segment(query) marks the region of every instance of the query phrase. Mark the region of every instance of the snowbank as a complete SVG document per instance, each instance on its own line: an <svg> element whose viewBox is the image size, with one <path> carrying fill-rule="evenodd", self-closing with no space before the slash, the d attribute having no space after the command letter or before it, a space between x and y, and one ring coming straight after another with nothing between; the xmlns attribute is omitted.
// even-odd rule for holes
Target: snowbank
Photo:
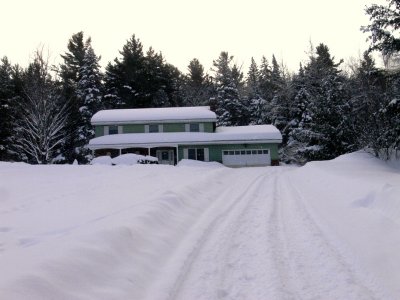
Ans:
<svg viewBox="0 0 400 300"><path fill-rule="evenodd" d="M137 154L129 153L127 154L123 154L114 158L112 158L109 156L100 156L93 159L90 163L92 165L126 165L147 164L153 164L158 162L158 159L156 157L139 155Z"/></svg>
<svg viewBox="0 0 400 300"><path fill-rule="evenodd" d="M334 239L334 243L342 244L343 251L356 254L354 258L358 264L364 266L367 272L375 277L380 285L391 291L396 295L393 299L400 297L400 195L400 171L392 166L397 163L388 163L380 160L368 153L362 151L342 156L330 161L318 162L312 162L288 174L288 178L291 183L302 196L301 200L308 208L320 225Z"/></svg>
<svg viewBox="0 0 400 300"><path fill-rule="evenodd" d="M214 168L226 168L225 166L220 163L216 162L206 162L194 160L187 159L183 159L178 162L177 167L195 167Z"/></svg>

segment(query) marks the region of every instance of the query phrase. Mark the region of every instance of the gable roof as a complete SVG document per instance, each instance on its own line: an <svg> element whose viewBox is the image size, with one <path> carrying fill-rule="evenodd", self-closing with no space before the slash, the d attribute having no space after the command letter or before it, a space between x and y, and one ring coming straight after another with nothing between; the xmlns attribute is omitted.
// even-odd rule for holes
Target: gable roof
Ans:
<svg viewBox="0 0 400 300"><path fill-rule="evenodd" d="M279 130L274 125L253 125L251 126L223 127L218 127L215 133L199 132L184 132L162 133L143 133L123 134L107 135L95 138L89 141L89 149L112 148L125 148L139 146L155 146L159 145L172 146L179 144L218 144L241 143L281 143L282 136Z"/></svg>
<svg viewBox="0 0 400 300"><path fill-rule="evenodd" d="M151 122L155 123L162 122L164 123L180 121L182 122L186 121L201 121L216 122L216 114L210 110L210 107L206 106L201 106L197 107L177 107L155 108L125 109L102 110L93 115L91 121L92 125L100 125L123 124L146 123Z"/></svg>

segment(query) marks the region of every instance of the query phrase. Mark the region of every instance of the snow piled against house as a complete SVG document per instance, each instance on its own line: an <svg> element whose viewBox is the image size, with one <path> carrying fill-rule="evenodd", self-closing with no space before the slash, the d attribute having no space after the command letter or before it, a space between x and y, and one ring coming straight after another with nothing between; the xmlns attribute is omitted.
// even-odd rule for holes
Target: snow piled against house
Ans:
<svg viewBox="0 0 400 300"><path fill-rule="evenodd" d="M90 163L92 165L127 165L129 166L139 164L157 163L159 161L156 157L140 155L132 153L126 153L128 154L123 154L116 157L112 158L109 156L100 156L93 159Z"/></svg>
<svg viewBox="0 0 400 300"><path fill-rule="evenodd" d="M165 299L176 294L176 299L209 299L217 296L240 299L235 289L258 291L250 299L268 299L268 288L290 294L290 289L301 279L309 283L298 296L320 295L319 299L329 299L329 293L318 285L329 281L340 282L335 288L335 293L344 293L348 290L360 289L367 294L374 289L380 289L380 299L400 299L400 206L400 170L365 153L353 153L331 161L310 163L301 168L275 167L232 169L212 164L183 161L177 167L161 165L144 165L122 166L94 165L88 166L66 165L34 166L23 164L0 163L0 299ZM279 269L268 268L260 270L262 256L252 256L245 251L247 243L252 251L262 255L264 237L243 236L239 243L218 259L195 261L210 235L218 236L220 222L228 222L234 216L222 214L228 204L233 209L243 206L248 217L240 226L253 224L258 231L269 224L271 232L278 237L287 234L277 222L255 224L261 211L256 206L245 208L253 200L244 196L249 193L261 201L278 197L281 213L290 208L290 215L298 211L294 205L300 205L312 218L319 233L310 235L321 248L308 249L307 253L318 253L314 262L323 269L328 258L341 257L339 264L350 263L323 275L318 282L312 282L306 273L279 273ZM360 269L367 279L365 287L357 286L355 279L339 281L337 270L347 270L354 275ZM202 269L208 271L179 295L175 283ZM278 280L255 286L257 274L265 274ZM225 262L231 269L229 279L220 277L219 269ZM281 268L290 257L276 257L275 261ZM271 194L271 198L263 194L277 187L276 182L280 182L281 189ZM300 269L307 269L306 261L295 261ZM301 256L300 249L290 248L288 253ZM210 244L209 252L225 245ZM329 252L321 251L329 245L335 249ZM243 271L242 277L235 277L235 270ZM348 294L347 299L356 299L356 294ZM307 230L298 224L295 230ZM245 187L245 194L235 193ZM296 235L292 240L301 240L302 236ZM310 247L306 240L301 248ZM193 260L189 267L184 263ZM208 289L215 294L207 294Z"/></svg>

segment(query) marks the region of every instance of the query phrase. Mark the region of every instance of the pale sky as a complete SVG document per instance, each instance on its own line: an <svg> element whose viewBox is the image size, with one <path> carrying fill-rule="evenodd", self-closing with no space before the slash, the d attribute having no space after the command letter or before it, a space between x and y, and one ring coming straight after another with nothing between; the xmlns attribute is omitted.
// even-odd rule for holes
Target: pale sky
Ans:
<svg viewBox="0 0 400 300"><path fill-rule="evenodd" d="M84 31L86 37L91 36L94 49L97 55L102 55L101 65L105 65L119 55L119 51L133 33L142 41L145 51L150 45L157 51L161 51L168 62L185 72L191 59L198 58L207 72L221 51L227 51L235 57L235 62L243 67L242 71L246 73L251 57L255 58L258 64L263 54L270 62L272 54L285 63L291 71L297 71L299 63L306 60L310 39L315 46L322 42L326 44L337 61L342 58L346 61L351 57L357 57L367 48L366 35L360 31L360 26L369 24L368 18L364 13L364 7L371 3L387 3L383 0L245 0L115 0L111 1L93 0L1 0L0 37L1 35L0 57L7 56L13 64L17 63L26 66L36 48L42 45L51 53L51 61L57 63L61 62L60 55L66 51L69 38L76 32Z"/></svg>

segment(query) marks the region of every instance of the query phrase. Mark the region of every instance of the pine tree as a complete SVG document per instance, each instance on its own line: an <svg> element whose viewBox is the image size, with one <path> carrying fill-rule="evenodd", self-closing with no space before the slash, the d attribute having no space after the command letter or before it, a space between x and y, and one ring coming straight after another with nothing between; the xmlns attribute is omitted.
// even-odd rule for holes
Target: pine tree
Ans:
<svg viewBox="0 0 400 300"><path fill-rule="evenodd" d="M195 58L191 60L188 66L188 74L184 78L184 105L191 106L195 106L206 105L210 96L211 83L208 77L204 72L204 66Z"/></svg>
<svg viewBox="0 0 400 300"><path fill-rule="evenodd" d="M249 120L250 124L260 125L261 124L266 124L268 119L268 108L267 101L261 97L260 78L260 72L256 63L252 57L251 62L247 76L246 84L247 94L249 105Z"/></svg>
<svg viewBox="0 0 400 300"><path fill-rule="evenodd" d="M14 96L13 90L12 73L12 67L6 56L1 59L0 70L0 161L9 159L9 147L11 132L11 111L12 99Z"/></svg>
<svg viewBox="0 0 400 300"><path fill-rule="evenodd" d="M80 138L79 135L78 130L80 119L80 115L79 108L80 106L77 93L77 87L80 80L80 70L84 64L85 50L84 35L82 31L72 35L67 46L68 51L63 55L60 56L64 59L64 63L60 65L59 75L61 79L63 90L63 94L61 98L65 100L65 104L68 112L67 123L64 129L64 133L65 137L62 148L63 158L64 162L72 163L77 157L76 149L78 146Z"/></svg>
<svg viewBox="0 0 400 300"><path fill-rule="evenodd" d="M363 148L368 147L374 150L377 156L379 153L379 140L384 130L383 125L379 111L381 109L382 101L382 97L385 93L386 80L383 72L382 72L375 66L375 62L367 51L365 52L359 64L350 78L351 93L352 117L354 129L357 134L357 144L359 148Z"/></svg>
<svg viewBox="0 0 400 300"><path fill-rule="evenodd" d="M100 69L99 62L100 58L96 56L89 40L85 44L85 54L83 62L84 63L79 72L79 80L77 88L77 94L79 106L80 118L78 122L78 137L76 142L75 153L76 151L78 161L82 163L86 163L91 160L92 156L90 150L85 147L95 135L93 127L91 124L91 118L96 112L103 108L102 103L102 76Z"/></svg>
<svg viewBox="0 0 400 300"><path fill-rule="evenodd" d="M105 94L104 98L108 107L138 108L149 107L172 106L182 104L180 92L181 88L181 73L174 67L166 62L161 52L157 53L151 46L144 56L142 43L133 35L123 47L122 51L120 51L121 58L116 58L112 64L107 65L105 77Z"/></svg>
<svg viewBox="0 0 400 300"><path fill-rule="evenodd" d="M106 68L105 81L106 92L104 97L109 106L114 107L124 107L128 108L149 107L148 100L148 96L144 88L147 84L143 78L149 79L145 75L145 59L143 51L143 46L140 40L135 37L135 35L133 35L126 43L120 52L121 58L116 58L113 64L109 64Z"/></svg>
<svg viewBox="0 0 400 300"><path fill-rule="evenodd" d="M350 113L351 107L348 101L350 97L345 85L345 79L338 67L340 63L335 63L334 58L330 55L328 47L321 43L316 49L316 53L310 57L310 61L306 66L304 70L304 77L295 97L298 107L302 113L297 127L290 133L291 145L298 144L297 154L304 160L312 160L329 159L355 149L355 142L354 132L351 127Z"/></svg>
<svg viewBox="0 0 400 300"><path fill-rule="evenodd" d="M387 0L388 4L386 5L381 5L373 4L365 9L366 14L370 16L371 24L360 28L365 32L370 33L369 39L371 43L369 51L377 50L386 55L395 53L400 51L400 39L398 35L398 30L400 27L400 0Z"/></svg>
<svg viewBox="0 0 400 300"><path fill-rule="evenodd" d="M210 100L211 102L215 101L215 105L217 117L217 124L221 126L228 126L247 125L249 121L248 106L244 104L244 101L240 95L239 90L241 88L243 75L236 65L231 66L233 57L229 56L228 52L221 52L219 58L213 62L215 75L216 93L217 93L216 97Z"/></svg>

